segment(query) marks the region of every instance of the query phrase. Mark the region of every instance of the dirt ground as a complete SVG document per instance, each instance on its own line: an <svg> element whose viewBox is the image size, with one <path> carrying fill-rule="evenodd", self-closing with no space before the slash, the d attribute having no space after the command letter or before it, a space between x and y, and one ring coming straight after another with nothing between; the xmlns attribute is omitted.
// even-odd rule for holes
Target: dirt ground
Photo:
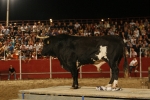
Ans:
<svg viewBox="0 0 150 100"><path fill-rule="evenodd" d="M11 80L9 81L5 80L1 80L0 83L0 100L4 100L17 99L18 97L19 90L33 89L38 88L44 88L54 86L61 86L66 85L71 86L72 84L72 79L44 79L40 80ZM141 78L143 79L137 78L119 78L119 87L126 88L147 88L147 86L145 86L145 82L149 81L148 80L148 78ZM79 84L81 87L82 89L82 86L95 86L93 87L105 85L109 82L109 78L86 78L84 79L79 79Z"/></svg>

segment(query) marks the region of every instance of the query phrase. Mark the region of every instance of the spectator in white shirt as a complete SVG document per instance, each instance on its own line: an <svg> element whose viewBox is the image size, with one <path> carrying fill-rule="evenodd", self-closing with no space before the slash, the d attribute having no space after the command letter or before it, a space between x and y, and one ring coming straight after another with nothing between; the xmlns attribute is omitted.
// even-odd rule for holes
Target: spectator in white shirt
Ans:
<svg viewBox="0 0 150 100"><path fill-rule="evenodd" d="M134 31L134 35L137 39L138 38L140 34L138 29L136 27Z"/></svg>
<svg viewBox="0 0 150 100"><path fill-rule="evenodd" d="M138 62L136 58L134 56L133 61L132 59L129 65L129 72L131 75L132 69L136 68L135 69L135 72L138 72L137 67L138 69Z"/></svg>
<svg viewBox="0 0 150 100"><path fill-rule="evenodd" d="M130 53L131 57L137 57L137 52L133 49L135 48L131 48L131 49Z"/></svg>
<svg viewBox="0 0 150 100"><path fill-rule="evenodd" d="M95 29L94 34L95 37L97 33L98 37L100 35L100 31L97 29Z"/></svg>
<svg viewBox="0 0 150 100"><path fill-rule="evenodd" d="M9 30L8 26L4 26L6 27L3 29L3 32L4 36L8 36L10 34L10 30Z"/></svg>
<svg viewBox="0 0 150 100"><path fill-rule="evenodd" d="M74 26L75 26L75 29L77 29L81 26L80 25L77 21Z"/></svg>
<svg viewBox="0 0 150 100"><path fill-rule="evenodd" d="M105 21L104 24L104 28L108 29L109 27L110 29L110 25L109 22Z"/></svg>

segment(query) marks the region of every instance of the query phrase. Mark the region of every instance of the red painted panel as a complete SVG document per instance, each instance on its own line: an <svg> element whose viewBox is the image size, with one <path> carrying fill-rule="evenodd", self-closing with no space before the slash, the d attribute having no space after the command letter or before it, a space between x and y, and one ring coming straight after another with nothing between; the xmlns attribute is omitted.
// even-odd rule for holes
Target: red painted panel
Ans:
<svg viewBox="0 0 150 100"><path fill-rule="evenodd" d="M50 65L49 60L32 60L28 62L26 62L26 63L22 61L22 73L35 73L46 72L50 72Z"/></svg>
<svg viewBox="0 0 150 100"><path fill-rule="evenodd" d="M23 73L22 78L23 79L49 79L50 78L50 74L26 74L24 75Z"/></svg>
<svg viewBox="0 0 150 100"><path fill-rule="evenodd" d="M62 74L53 74L53 78L72 78L71 74L69 73L66 73Z"/></svg>
<svg viewBox="0 0 150 100"><path fill-rule="evenodd" d="M62 67L60 64L59 60L57 59L52 59L52 71L55 72L65 72L67 71L63 68Z"/></svg>
<svg viewBox="0 0 150 100"><path fill-rule="evenodd" d="M48 59L41 59L39 60L32 60L28 62L30 63L21 62L22 70L22 79L35 79L50 78L50 60ZM106 77L110 77L110 72L109 74L110 69L108 65L109 64L105 64L101 66L102 71L101 73L97 72L97 68L93 65L89 64L90 65L84 65L82 68L82 78L93 78ZM20 74L20 64L19 60L15 60L3 61L1 59L0 64L0 78L3 79L7 79L8 75L7 76L8 72L9 65L11 65L16 69L17 77L18 78L20 77L19 72ZM70 78L72 77L70 73L66 73L68 72L60 66L60 62L56 59L52 59L52 78ZM148 77L148 67L150 67L150 58L144 58L143 56L142 61L142 71L144 71L147 73L142 73L142 77ZM123 67L124 59L122 59L120 64L119 65L119 71L120 69L119 77L123 77L124 76L123 71ZM133 77L139 77L140 75L140 73L134 73L134 70L133 73L130 75ZM133 59L129 58L128 58L128 63ZM139 62L139 58L137 58L138 60ZM12 77L11 77L12 79L14 78ZM80 78L80 73L79 76ZM106 72L107 70L107 74ZM2 74L4 75L1 75Z"/></svg>
<svg viewBox="0 0 150 100"><path fill-rule="evenodd" d="M83 73L85 74L82 74L82 78L105 78L108 77L106 78L110 77L110 74L108 73L89 73L91 74L87 73Z"/></svg>

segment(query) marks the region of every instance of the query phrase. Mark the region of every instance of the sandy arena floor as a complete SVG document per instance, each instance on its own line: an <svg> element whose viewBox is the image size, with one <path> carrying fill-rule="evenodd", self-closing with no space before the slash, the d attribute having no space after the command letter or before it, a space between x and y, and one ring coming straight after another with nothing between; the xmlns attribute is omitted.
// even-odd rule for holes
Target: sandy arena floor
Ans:
<svg viewBox="0 0 150 100"><path fill-rule="evenodd" d="M9 81L5 80L1 80L0 83L0 100L4 100L17 99L18 97L18 91L21 90L29 89L42 88L54 86L60 86L67 85L71 86L72 84L72 79L44 79L40 80L11 80ZM128 79L123 78L119 78L119 86L123 88L143 88L143 85L144 87L146 81L148 81L148 78L141 78L143 79L137 78L126 78ZM105 85L109 82L109 78L92 78L88 79L79 79L79 84L81 87L82 89L82 86L96 86L94 87L98 86Z"/></svg>

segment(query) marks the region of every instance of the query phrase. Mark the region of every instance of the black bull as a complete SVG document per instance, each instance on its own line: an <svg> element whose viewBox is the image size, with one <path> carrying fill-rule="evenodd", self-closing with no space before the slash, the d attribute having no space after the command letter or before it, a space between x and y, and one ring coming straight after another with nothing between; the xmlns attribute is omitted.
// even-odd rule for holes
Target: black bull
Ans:
<svg viewBox="0 0 150 100"><path fill-rule="evenodd" d="M118 36L111 36L93 37L72 36L68 35L63 34L56 36L52 36L44 39L44 45L42 51L42 55L46 56L50 56L57 57L59 60L64 69L70 72L73 78L73 82L72 87L75 89L79 88L78 87L78 70L81 65L90 64L94 64L102 62L107 62L109 65L112 71L112 76L110 80L109 84L113 84L114 80L118 80L119 69L118 66L123 56L124 56L125 59L124 64L124 71L128 70L127 69L127 60L125 54L125 48L123 40Z"/></svg>

